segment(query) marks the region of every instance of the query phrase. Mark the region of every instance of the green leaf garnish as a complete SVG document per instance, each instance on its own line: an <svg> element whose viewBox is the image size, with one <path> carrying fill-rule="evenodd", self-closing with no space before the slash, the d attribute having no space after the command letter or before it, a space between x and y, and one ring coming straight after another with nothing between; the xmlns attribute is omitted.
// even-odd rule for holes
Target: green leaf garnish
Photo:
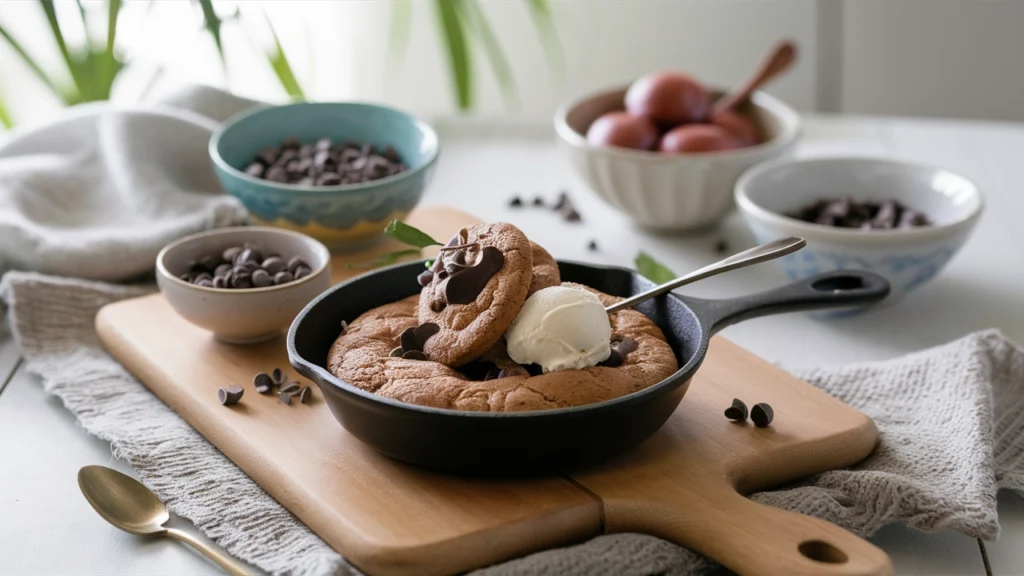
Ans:
<svg viewBox="0 0 1024 576"><path fill-rule="evenodd" d="M677 274L662 264L657 261L647 253L641 251L636 257L635 262L636 269L639 273L655 283L660 285L677 278Z"/></svg>
<svg viewBox="0 0 1024 576"><path fill-rule="evenodd" d="M397 220L392 220L385 229L385 234L394 239L403 243L420 248L436 245L442 245L442 243L437 241L427 234L416 228Z"/></svg>
<svg viewBox="0 0 1024 576"><path fill-rule="evenodd" d="M434 261L435 260L427 260L424 262L426 270L427 269L431 269L433 267Z"/></svg>
<svg viewBox="0 0 1024 576"><path fill-rule="evenodd" d="M398 251L387 253L365 262L355 264L351 263L346 265L346 269L356 269L387 265L391 264L407 256L419 255L420 249L407 249Z"/></svg>

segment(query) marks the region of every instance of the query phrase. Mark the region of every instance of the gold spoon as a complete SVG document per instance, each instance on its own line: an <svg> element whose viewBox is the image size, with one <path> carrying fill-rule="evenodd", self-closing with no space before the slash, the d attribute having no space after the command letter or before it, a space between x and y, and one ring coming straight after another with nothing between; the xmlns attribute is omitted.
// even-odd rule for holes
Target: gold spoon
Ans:
<svg viewBox="0 0 1024 576"><path fill-rule="evenodd" d="M96 465L82 467L78 474L78 483L84 496L97 513L114 526L129 533L144 536L165 536L185 542L206 556L232 576L246 576L250 572L226 554L209 546L190 534L176 529L162 526L170 519L168 510L152 491L133 478L110 468Z"/></svg>

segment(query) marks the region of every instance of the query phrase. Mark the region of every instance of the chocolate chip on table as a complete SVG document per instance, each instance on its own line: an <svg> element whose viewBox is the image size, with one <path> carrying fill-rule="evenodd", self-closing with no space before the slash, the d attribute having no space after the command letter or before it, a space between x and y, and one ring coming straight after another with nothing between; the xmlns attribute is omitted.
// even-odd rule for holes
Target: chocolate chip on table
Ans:
<svg viewBox="0 0 1024 576"><path fill-rule="evenodd" d="M532 204L535 206L544 206L545 202L543 198L539 196L537 196L533 199Z"/></svg>
<svg viewBox="0 0 1024 576"><path fill-rule="evenodd" d="M730 420L734 422L744 422L748 416L748 408L740 399L733 399L731 406L724 411L724 415Z"/></svg>
<svg viewBox="0 0 1024 576"><path fill-rule="evenodd" d="M242 397L243 393L243 389L239 387L227 387L218 389L218 397L221 404L227 406L233 405L238 403Z"/></svg>
<svg viewBox="0 0 1024 576"><path fill-rule="evenodd" d="M773 419L773 409L766 403L758 403L753 406L750 413L751 420L754 422L755 426L762 428L769 426Z"/></svg>
<svg viewBox="0 0 1024 576"><path fill-rule="evenodd" d="M581 215L574 209L568 209L562 211L562 215L564 219L568 222L577 222L582 220Z"/></svg>
<svg viewBox="0 0 1024 576"><path fill-rule="evenodd" d="M312 392L310 387L303 387L298 395L300 403L304 404L309 403L312 399Z"/></svg>
<svg viewBox="0 0 1024 576"><path fill-rule="evenodd" d="M286 405L290 405L292 398L292 394L287 393L283 392L279 392L278 397L280 402Z"/></svg>
<svg viewBox="0 0 1024 576"><path fill-rule="evenodd" d="M597 251L598 249L598 245L596 241L594 240L590 240L588 244L588 250L593 251Z"/></svg>
<svg viewBox="0 0 1024 576"><path fill-rule="evenodd" d="M280 393L294 394L300 391L301 387L298 383L294 382L280 386Z"/></svg>
<svg viewBox="0 0 1024 576"><path fill-rule="evenodd" d="M283 373L280 368L275 368L272 372L270 376L274 384L280 386L285 382L285 378Z"/></svg>
<svg viewBox="0 0 1024 576"><path fill-rule="evenodd" d="M523 206L523 200L517 195L511 198L509 202L509 206L512 207L519 207Z"/></svg>
<svg viewBox="0 0 1024 576"><path fill-rule="evenodd" d="M809 204L787 215L800 220L827 226L859 229L864 231L902 229L931 225L929 219L922 213L894 200L887 200L880 202L870 201L858 202L847 196L836 200L819 200Z"/></svg>

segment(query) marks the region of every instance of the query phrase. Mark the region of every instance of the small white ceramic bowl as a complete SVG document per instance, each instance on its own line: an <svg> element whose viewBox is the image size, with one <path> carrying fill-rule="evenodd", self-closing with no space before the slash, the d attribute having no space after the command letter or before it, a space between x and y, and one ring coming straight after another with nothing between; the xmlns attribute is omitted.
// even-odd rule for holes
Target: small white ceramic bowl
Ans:
<svg viewBox="0 0 1024 576"><path fill-rule="evenodd" d="M736 184L735 195L739 210L755 237L760 241L794 235L807 239L807 248L776 261L793 280L837 269L865 269L885 277L890 283L895 298L924 284L940 271L967 240L982 212L984 201L978 187L967 178L938 167L880 158L833 157L774 161L757 166L744 173ZM819 199L838 199L845 196L861 201L896 200L925 214L933 222L931 226L871 232L808 223L785 215Z"/></svg>
<svg viewBox="0 0 1024 576"><path fill-rule="evenodd" d="M592 122L604 113L623 109L623 99L628 86L589 96L558 109L554 122L559 139L575 170L602 199L625 213L642 226L657 230L684 231L705 228L717 222L734 207L733 185L744 170L757 163L791 154L800 135L801 125L799 115L784 103L762 92L752 95L752 114L761 127L766 141L756 145L729 151L687 154L671 154L614 147L601 147L588 144L585 134ZM722 92L713 91L713 99Z"/></svg>
<svg viewBox="0 0 1024 576"><path fill-rule="evenodd" d="M158 255L156 265L158 286L176 312L191 323L210 331L219 340L231 343L252 343L270 339L287 329L296 315L315 297L331 286L331 261L329 251L322 243L304 234L271 227L233 227L212 230L185 237L164 247ZM299 255L314 269L310 275L286 284L252 289L224 289L201 287L182 280L178 277L187 272L190 264L210 254L217 254L230 247L242 245L246 242L256 243L266 251L280 254L286 259Z"/></svg>

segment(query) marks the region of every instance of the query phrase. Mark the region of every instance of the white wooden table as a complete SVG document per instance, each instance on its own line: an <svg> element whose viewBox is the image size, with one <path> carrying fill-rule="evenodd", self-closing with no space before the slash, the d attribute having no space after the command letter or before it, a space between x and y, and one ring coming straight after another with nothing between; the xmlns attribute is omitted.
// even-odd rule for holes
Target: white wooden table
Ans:
<svg viewBox="0 0 1024 576"><path fill-rule="evenodd" d="M808 120L802 154L884 154L942 165L975 180L987 195L987 209L972 239L941 275L899 305L841 321L821 322L800 313L757 320L727 328L725 336L767 358L794 366L825 365L893 357L954 339L974 330L997 327L1012 339L1024 343L1024 197L1020 172L1024 155L1024 125L896 119L816 117ZM10 337L0 340L0 574L216 574L214 566L175 542L149 541L124 534L102 522L80 495L74 478L79 466L104 463L130 472L124 464L112 461L108 443L85 434L56 398L46 396L37 379L22 367ZM545 130L445 123L441 128L444 147L438 173L424 203L460 206L486 220L510 220L560 258L630 265L637 251L644 248L678 272L693 269L717 259L714 244L725 238L733 252L754 243L734 213L715 231L696 236L655 236L640 230L592 195L572 173ZM884 529L871 540L891 554L898 574L1024 574L1024 499L1004 492L999 499L1002 533L998 541L986 543L952 532L926 534L897 525ZM734 295L784 283L782 275L772 264L766 264L708 280L685 291L699 296ZM563 188L572 194L584 218L580 224L564 224L550 211L528 207L512 210L506 204L513 192L530 199L539 194L552 201ZM589 240L597 239L599 251L587 251Z"/></svg>

